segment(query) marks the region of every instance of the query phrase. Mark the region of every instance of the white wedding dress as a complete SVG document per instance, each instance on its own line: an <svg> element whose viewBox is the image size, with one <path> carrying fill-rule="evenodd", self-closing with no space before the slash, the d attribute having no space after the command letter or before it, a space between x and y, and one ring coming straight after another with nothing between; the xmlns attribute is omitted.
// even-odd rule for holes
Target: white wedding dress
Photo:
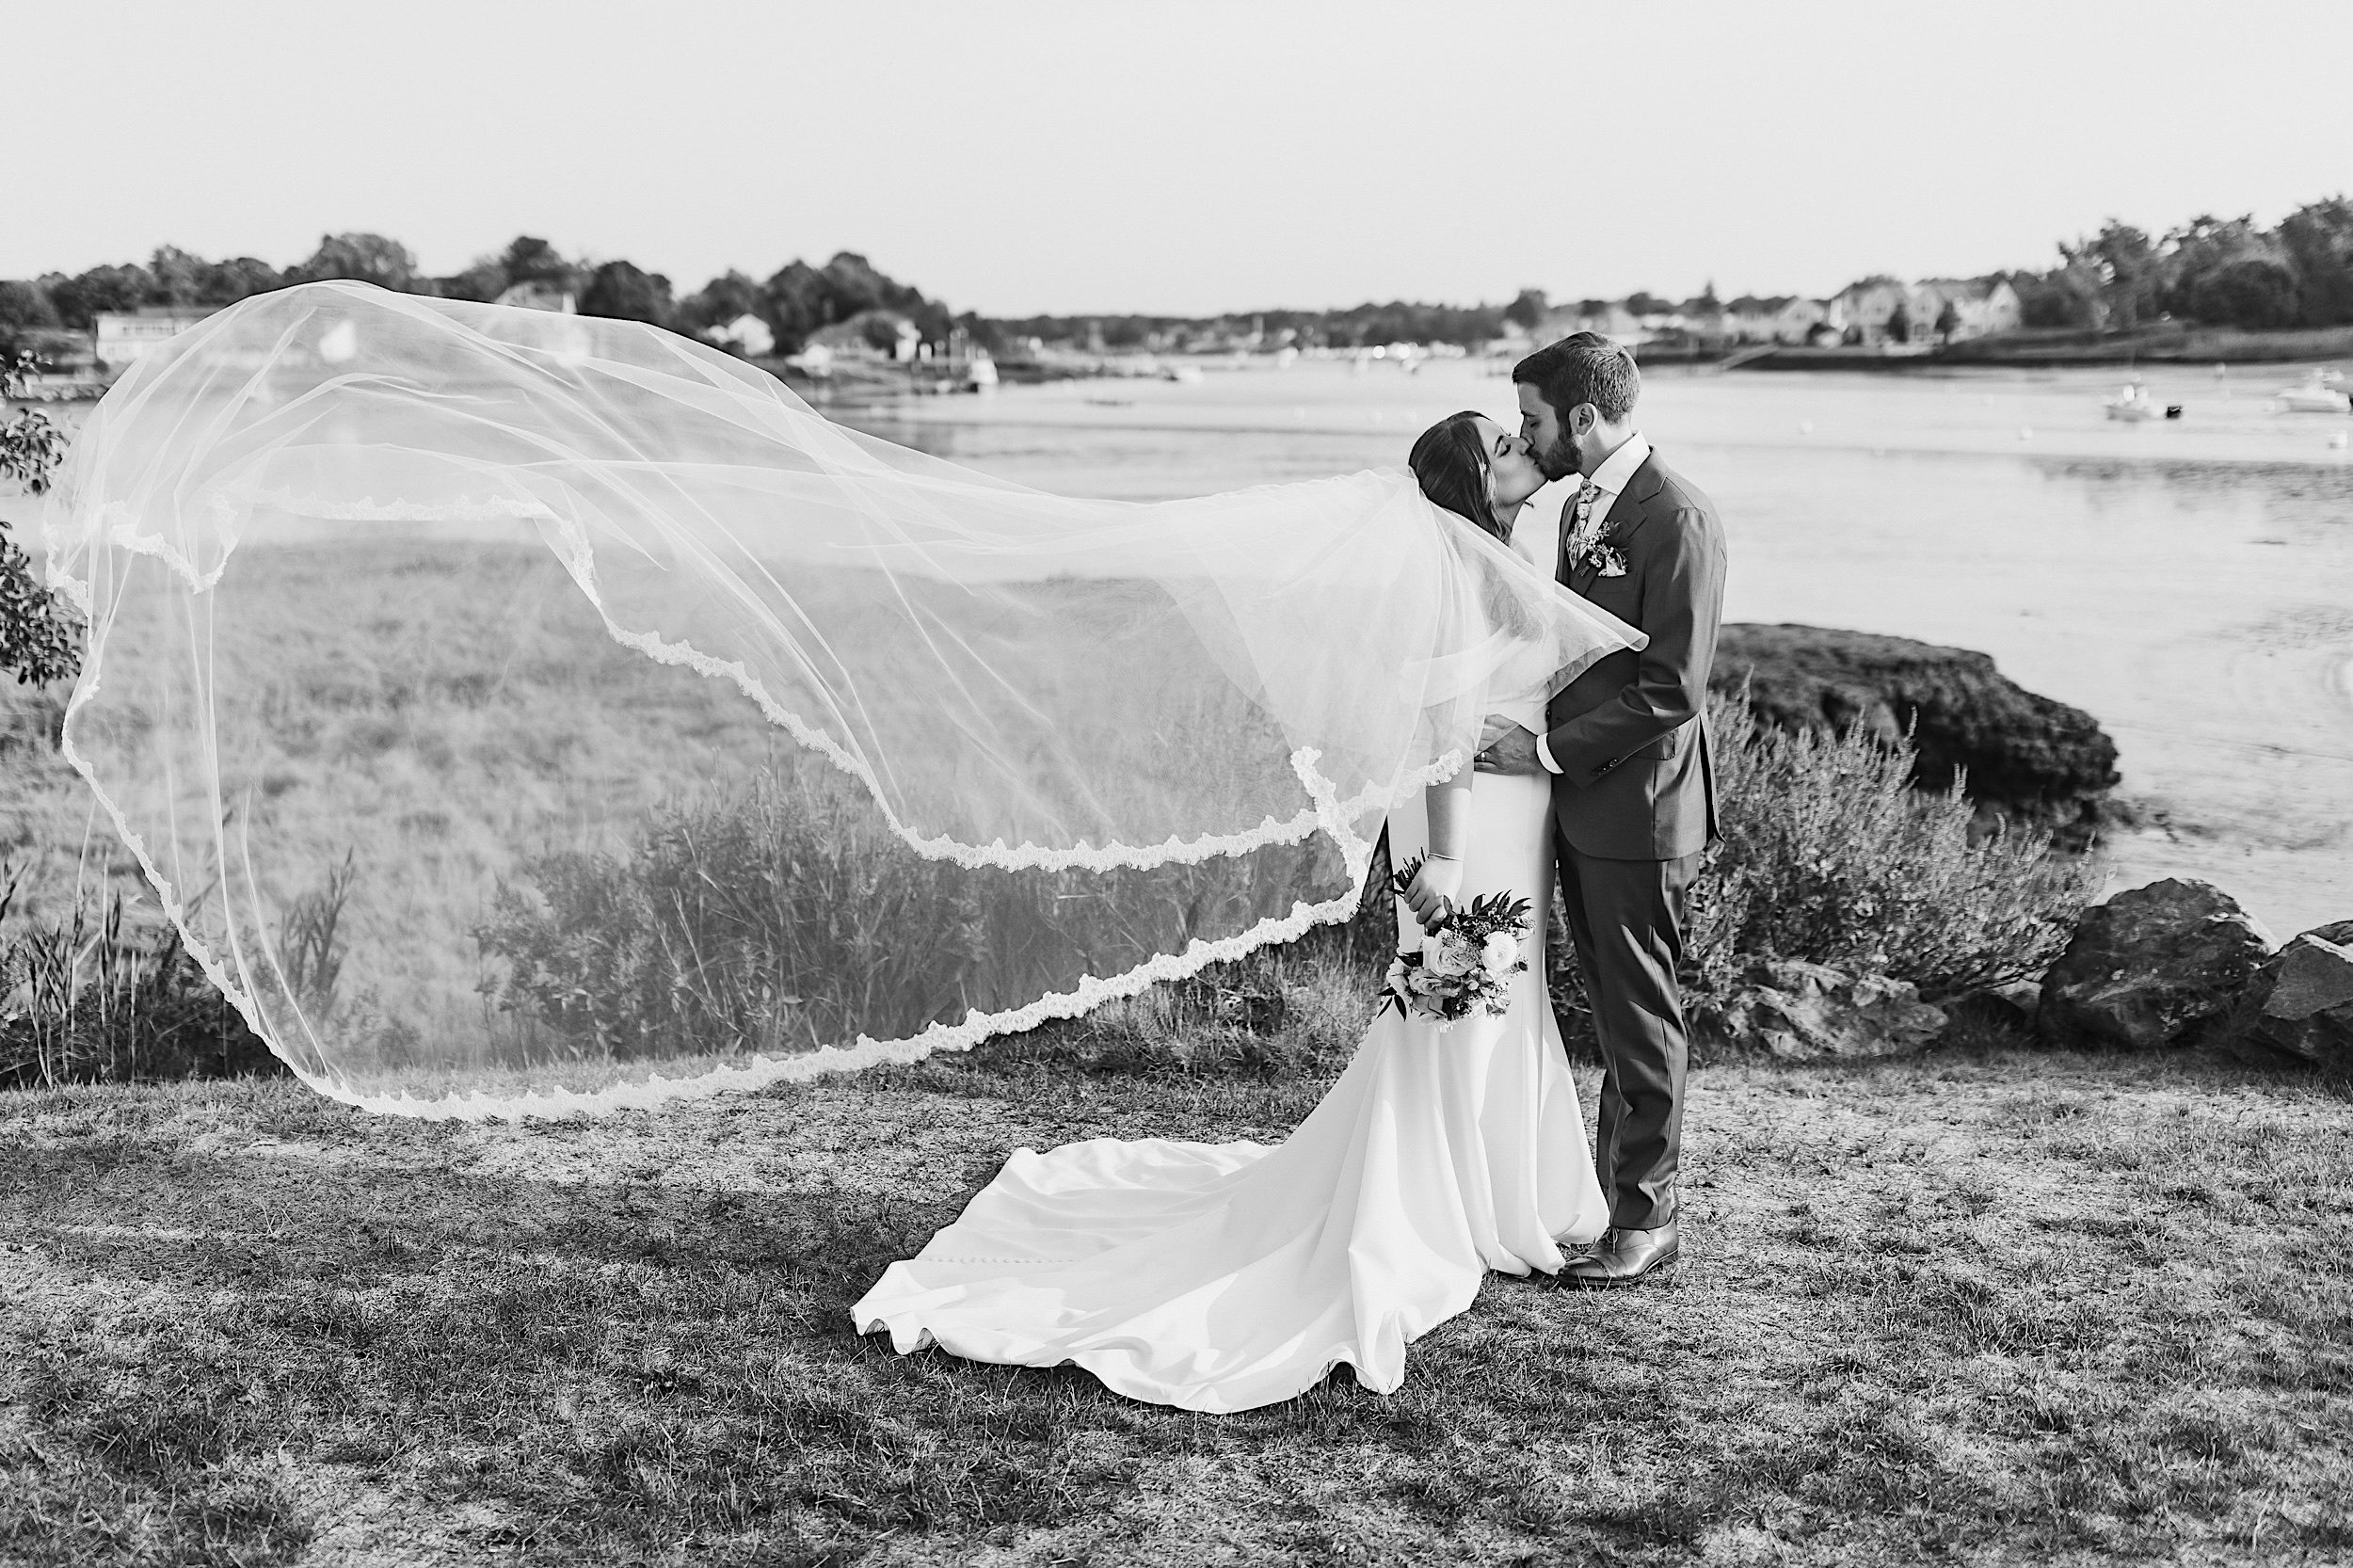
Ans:
<svg viewBox="0 0 2353 1568"><path fill-rule="evenodd" d="M1567 1245L1595 1240L1608 1223L1573 1080L1545 991L1542 935L1551 894L1548 778L1481 775L1474 783L1463 898L1509 889L1535 908L1507 1016L1468 1019L1447 1031L1385 1010L1331 1091L1280 1145L1096 1139L1040 1153L1017 1148L993 1181L913 1259L895 1262L852 1310L860 1333L888 1332L900 1354L933 1345L971 1360L1042 1367L1076 1364L1130 1398L1218 1414L1292 1399L1347 1362L1362 1385L1385 1393L1401 1385L1406 1344L1470 1305L1486 1272L1558 1272ZM1389 819L1391 856L1401 866L1428 844L1419 798ZM1401 900L1400 925L1409 938L1419 931Z"/></svg>

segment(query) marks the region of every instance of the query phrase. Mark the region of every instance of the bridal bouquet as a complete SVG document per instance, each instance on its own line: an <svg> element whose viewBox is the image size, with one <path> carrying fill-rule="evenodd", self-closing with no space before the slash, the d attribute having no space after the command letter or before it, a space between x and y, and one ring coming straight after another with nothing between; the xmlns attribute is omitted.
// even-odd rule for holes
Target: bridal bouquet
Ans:
<svg viewBox="0 0 2353 1568"><path fill-rule="evenodd" d="M1402 1017L1417 1014L1437 1021L1442 1032L1478 1010L1497 1017L1509 1011L1509 980L1528 967L1519 957L1521 939L1529 927L1530 902L1498 891L1449 909L1423 936L1418 950L1398 953L1385 977L1381 993L1381 1009L1395 1006ZM1403 897L1421 863L1418 856L1391 877L1392 891Z"/></svg>

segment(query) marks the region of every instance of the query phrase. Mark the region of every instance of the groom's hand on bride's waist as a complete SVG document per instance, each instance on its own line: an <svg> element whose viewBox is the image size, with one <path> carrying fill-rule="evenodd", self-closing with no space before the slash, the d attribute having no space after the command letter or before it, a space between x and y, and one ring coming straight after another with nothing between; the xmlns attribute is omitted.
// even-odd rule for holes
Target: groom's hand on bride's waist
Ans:
<svg viewBox="0 0 2353 1568"><path fill-rule="evenodd" d="M1481 739L1481 747L1474 761L1478 772L1509 775L1539 775L1545 772L1536 751L1537 738L1529 729L1497 716L1489 716Z"/></svg>

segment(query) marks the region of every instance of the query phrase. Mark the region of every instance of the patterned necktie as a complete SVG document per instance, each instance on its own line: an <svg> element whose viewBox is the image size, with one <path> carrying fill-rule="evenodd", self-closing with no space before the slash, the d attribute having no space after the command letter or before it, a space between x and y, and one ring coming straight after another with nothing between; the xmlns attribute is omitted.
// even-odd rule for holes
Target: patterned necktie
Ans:
<svg viewBox="0 0 2353 1568"><path fill-rule="evenodd" d="M1581 562L1598 541L1598 523L1593 514L1599 490L1590 476L1582 476L1578 493L1574 504L1574 522L1571 534L1571 556L1573 565Z"/></svg>

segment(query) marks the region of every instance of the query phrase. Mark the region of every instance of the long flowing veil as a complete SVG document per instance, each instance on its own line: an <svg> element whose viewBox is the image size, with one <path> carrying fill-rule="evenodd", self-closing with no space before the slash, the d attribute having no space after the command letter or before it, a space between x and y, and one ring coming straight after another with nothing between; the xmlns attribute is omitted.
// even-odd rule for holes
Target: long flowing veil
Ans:
<svg viewBox="0 0 2353 1568"><path fill-rule="evenodd" d="M762 371L649 326L401 296L353 283L315 283L247 299L138 360L93 411L46 504L50 578L89 618L63 742L203 969L273 1048L319 1092L376 1111L439 1116L551 1114L637 1105L970 1046L1347 918L1386 805L1465 763L1485 712L1547 693L1638 637L1385 471L1149 505L1065 498L1010 484L833 425Z"/></svg>

